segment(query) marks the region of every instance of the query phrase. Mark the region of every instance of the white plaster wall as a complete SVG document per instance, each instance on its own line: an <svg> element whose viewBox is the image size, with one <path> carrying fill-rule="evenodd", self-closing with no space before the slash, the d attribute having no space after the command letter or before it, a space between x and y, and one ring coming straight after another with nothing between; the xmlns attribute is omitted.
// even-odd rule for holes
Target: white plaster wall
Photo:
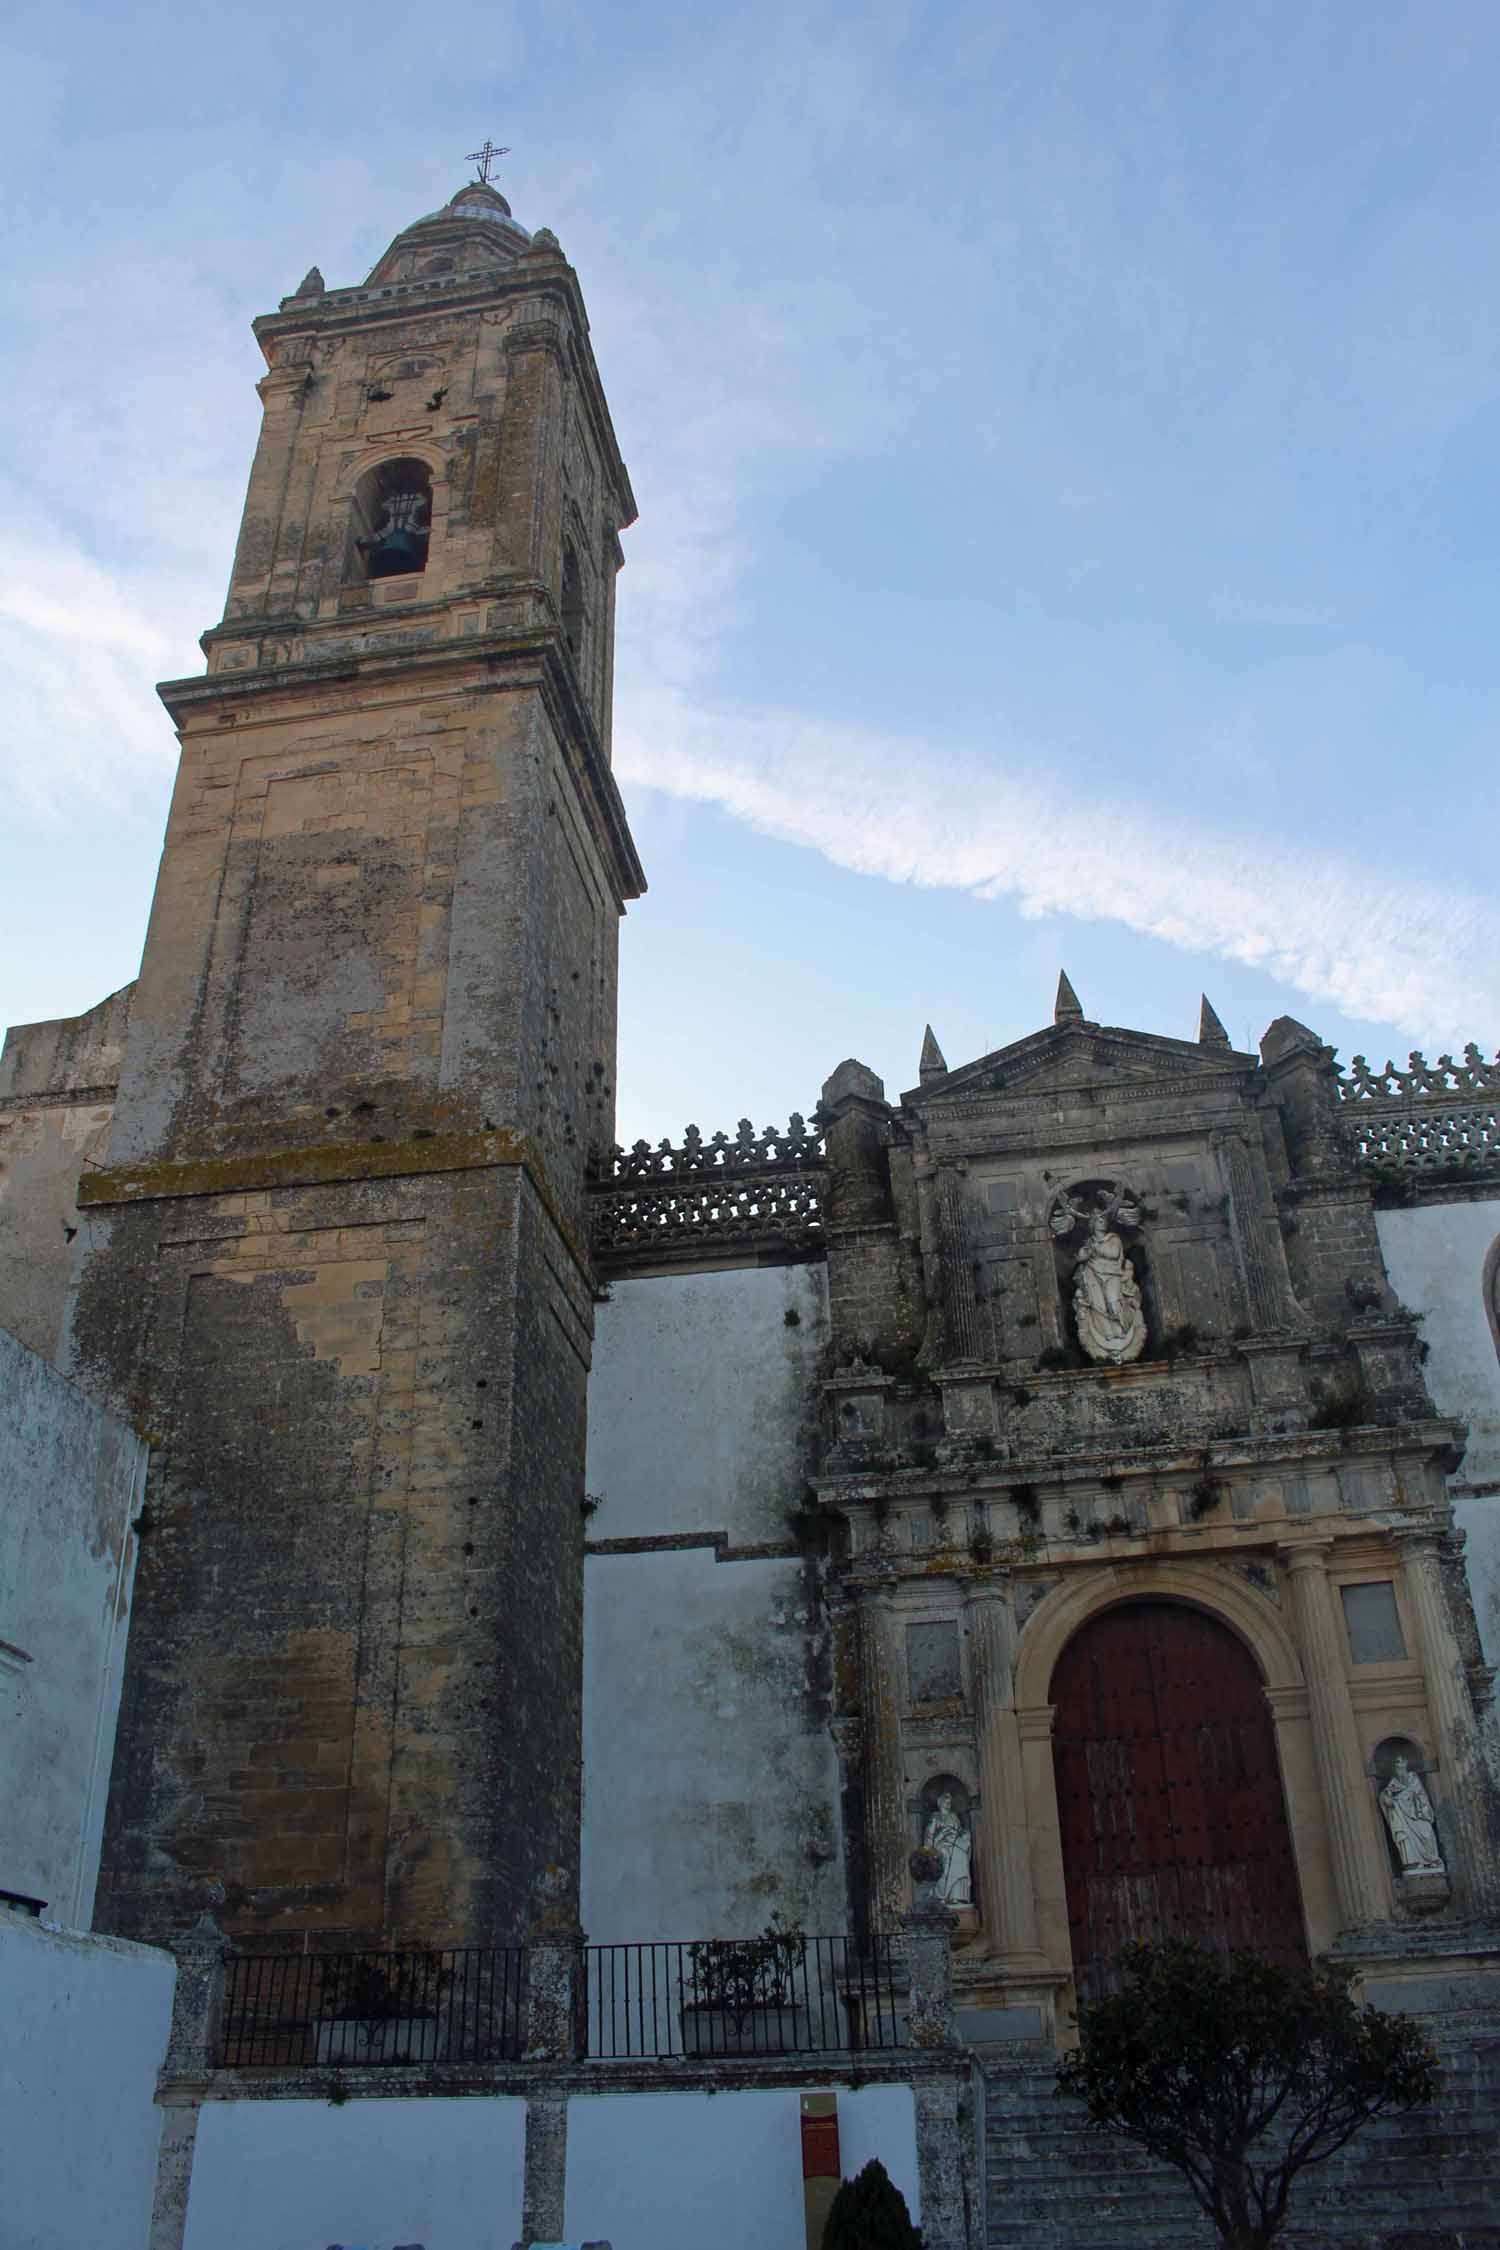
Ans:
<svg viewBox="0 0 1500 2250"><path fill-rule="evenodd" d="M820 1695L809 1698L809 1650L816 1661L823 1638L798 1561L718 1563L710 1550L590 1557L585 1573L583 1919L593 1942L755 1934L777 1908L814 1934L833 1934L847 1926L838 1828L836 1759Z"/></svg>
<svg viewBox="0 0 1500 2250"><path fill-rule="evenodd" d="M800 1505L806 1480L817 1354L828 1338L826 1275L820 1264L617 1280L599 1311L589 1392L587 1485L602 1503L588 1525L590 1539L724 1529L739 1543L786 1539L786 1512Z"/></svg>
<svg viewBox="0 0 1500 2250"><path fill-rule="evenodd" d="M577 2096L569 2102L565 2236L570 2242L604 2239L621 2250L805 2250L799 2088L737 2092ZM913 2220L920 2224L913 2093L907 2086L838 2089L841 2172L848 2178L877 2155L905 2197Z"/></svg>
<svg viewBox="0 0 1500 2250"><path fill-rule="evenodd" d="M169 1954L120 1940L52 1931L30 1917L0 1908L0 2243L13 2250L147 2250L161 2119L153 2097L169 2031L175 1965Z"/></svg>
<svg viewBox="0 0 1500 2250"><path fill-rule="evenodd" d="M91 1919L128 1624L136 1541L130 1527L143 1495L147 1448L128 1428L94 1404L43 1360L0 1330L0 1645L0 1889L45 1900L49 1919L80 1928Z"/></svg>
<svg viewBox="0 0 1500 2250"><path fill-rule="evenodd" d="M1469 1423L1467 1454L1452 1487L1457 1521L1467 1535L1466 1562L1487 1663L1500 1664L1500 1365L1484 1299L1485 1266L1491 1248L1500 1236L1500 1198L1378 1212L1376 1221L1390 1282L1403 1304L1423 1315L1422 1340L1430 1347L1424 1374L1440 1413Z"/></svg>
<svg viewBox="0 0 1500 2250"><path fill-rule="evenodd" d="M425 2250L505 2250L520 2237L526 2103L519 2097L358 2098L334 2107L325 2100L212 2101L200 2111L183 2250L325 2250L332 2245L371 2250L418 2244Z"/></svg>
<svg viewBox="0 0 1500 2250"><path fill-rule="evenodd" d="M827 1731L828 1641L808 1568L798 1556L734 1559L734 1548L792 1544L788 1514L804 1505L818 1354L828 1334L824 1269L804 1265L617 1282L601 1313L590 1391L588 1488L601 1499L587 1526L590 1543L726 1535L728 1560L710 1546L591 1553L585 1568L583 1918L594 1942L755 1934L777 1908L813 1933L838 1933L847 1925L838 1827L838 1762Z"/></svg>

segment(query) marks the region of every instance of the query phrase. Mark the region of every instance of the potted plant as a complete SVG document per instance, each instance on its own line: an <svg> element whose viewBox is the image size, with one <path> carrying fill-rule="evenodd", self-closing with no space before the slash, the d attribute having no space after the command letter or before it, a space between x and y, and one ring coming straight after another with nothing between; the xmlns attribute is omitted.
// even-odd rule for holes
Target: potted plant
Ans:
<svg viewBox="0 0 1500 2250"><path fill-rule="evenodd" d="M426 2061L436 2058L439 2035L438 2009L450 1978L448 1972L428 1962L413 1962L400 1954L333 1956L324 1965L317 2011L315 2062L345 2064L393 2064Z"/></svg>
<svg viewBox="0 0 1500 2250"><path fill-rule="evenodd" d="M744 1939L713 1939L688 1946L688 1969L682 1985L684 2049L689 2053L774 2053L794 2050L805 2043L805 2010L798 2005L798 1977L804 1966L806 1933L777 1912L759 1935Z"/></svg>

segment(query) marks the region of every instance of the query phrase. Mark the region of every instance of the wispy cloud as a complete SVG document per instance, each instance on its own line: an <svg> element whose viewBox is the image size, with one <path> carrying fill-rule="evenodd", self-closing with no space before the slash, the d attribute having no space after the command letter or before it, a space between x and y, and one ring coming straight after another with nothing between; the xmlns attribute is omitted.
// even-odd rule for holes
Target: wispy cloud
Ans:
<svg viewBox="0 0 1500 2250"><path fill-rule="evenodd" d="M1468 1037L1500 1016L1500 912L1487 900L1249 834L1237 839L1101 792L1082 802L1046 781L1035 760L1006 744L1002 772L923 742L810 723L792 713L720 713L666 691L633 695L617 738L616 765L623 777L681 797L712 803L765 834L819 851L836 865L894 882L963 889L981 898L1012 898L1025 915L1109 919L1170 944L1254 966L1355 1018L1380 1020L1438 1044Z"/></svg>

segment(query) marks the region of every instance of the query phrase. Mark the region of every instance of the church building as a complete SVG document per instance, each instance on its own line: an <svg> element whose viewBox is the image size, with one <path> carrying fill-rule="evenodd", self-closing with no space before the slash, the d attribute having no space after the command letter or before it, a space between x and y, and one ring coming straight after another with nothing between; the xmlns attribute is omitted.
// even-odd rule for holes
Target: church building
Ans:
<svg viewBox="0 0 1500 2250"><path fill-rule="evenodd" d="M201 2074L282 2070L299 2101L330 2067L391 2059L329 2044L348 1960L439 1961L444 2001L384 2010L446 2039L458 1962L575 1950L562 2044L474 2048L451 2063L695 2070L705 2054L703 1964L800 1978L757 1998L756 2087L850 2083L845 2150L874 2135L880 2071L918 2023L916 1952L936 1927L952 1966L942 2099L915 2064L915 2157L934 2250L1094 2240L1035 2102L1081 2003L1115 1989L1125 1945L1166 1936L1344 1967L1372 2001L1424 2016L1459 2082L1500 2016L1500 1056L1343 1067L1315 1031L1285 1016L1238 1052L1206 999L1193 1037L1099 1024L1063 974L1034 1034L955 1068L918 1024L906 1091L838 1052L785 1125L713 1119L622 1149L614 1128L618 925L646 885L609 759L616 575L635 508L572 267L482 179L400 233L361 285L328 288L316 268L256 327L264 414L223 616L203 635L204 673L161 687L182 753L139 976L82 1017L13 1029L0 1062L0 1324L11 1408L72 1429L100 1513L50 1516L45 1568L0 1575L0 1665L14 1802L56 1804L0 1847L0 1893L147 1947L222 1939L241 2049L203 2049ZM159 2198L151 2245L215 2250L207 2227ZM1500 2174L1492 2123L1458 2151L1456 2178ZM323 1994L294 2055L288 1961ZM814 2036L808 1962L838 2030ZM527 2180L545 2144L524 2093ZM77 1569L76 1631L54 1597Z"/></svg>

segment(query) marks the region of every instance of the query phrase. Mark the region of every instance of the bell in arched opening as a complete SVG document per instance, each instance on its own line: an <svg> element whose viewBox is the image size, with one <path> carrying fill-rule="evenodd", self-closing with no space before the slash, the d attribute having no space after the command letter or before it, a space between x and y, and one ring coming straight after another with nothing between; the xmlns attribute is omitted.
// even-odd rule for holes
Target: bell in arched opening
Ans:
<svg viewBox="0 0 1500 2250"><path fill-rule="evenodd" d="M360 479L355 498L355 524L351 555L351 576L371 580L418 573L426 567L431 529L431 476L424 462L406 457L377 464Z"/></svg>

